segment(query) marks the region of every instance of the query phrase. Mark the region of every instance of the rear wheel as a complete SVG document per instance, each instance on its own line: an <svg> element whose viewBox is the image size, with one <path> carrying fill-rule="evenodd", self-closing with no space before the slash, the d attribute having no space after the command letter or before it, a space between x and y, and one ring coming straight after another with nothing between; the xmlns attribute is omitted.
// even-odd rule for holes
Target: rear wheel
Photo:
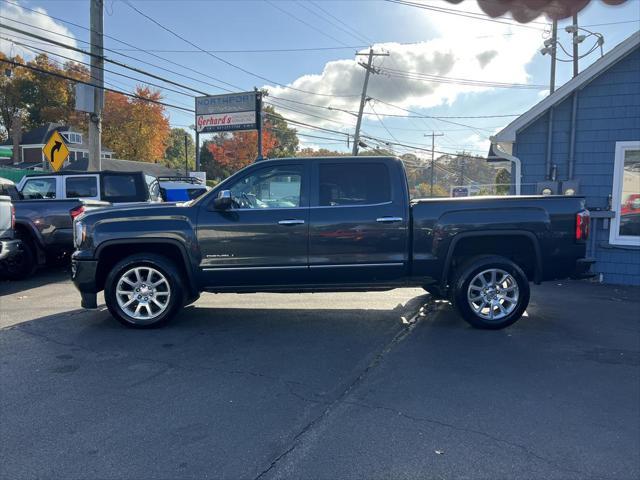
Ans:
<svg viewBox="0 0 640 480"><path fill-rule="evenodd" d="M162 326L168 322L183 305L183 295L181 275L173 263L164 257L150 254L138 254L128 257L115 265L107 277L105 285L105 302L111 314L121 323L128 327L137 328L153 328Z"/></svg>
<svg viewBox="0 0 640 480"><path fill-rule="evenodd" d="M530 294L529 282L525 274L519 266L507 258L496 256L488 256L475 259L463 266L456 277L453 294L454 304L464 319L474 327L486 329L500 329L511 325L521 317L528 305Z"/></svg>

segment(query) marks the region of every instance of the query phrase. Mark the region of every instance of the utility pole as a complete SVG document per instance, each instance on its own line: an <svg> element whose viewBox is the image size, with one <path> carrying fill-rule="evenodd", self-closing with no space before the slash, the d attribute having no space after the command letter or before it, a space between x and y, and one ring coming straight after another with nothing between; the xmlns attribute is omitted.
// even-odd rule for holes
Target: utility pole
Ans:
<svg viewBox="0 0 640 480"><path fill-rule="evenodd" d="M425 134L424 137L430 136L432 140L431 160L430 179L430 196L433 197L434 183L435 153L435 136L444 136L444 133L437 133L433 132L430 134Z"/></svg>
<svg viewBox="0 0 640 480"><path fill-rule="evenodd" d="M552 94L555 90L556 63L557 45L557 20L554 19L552 25L552 34L551 41L552 39L551 58L550 81L550 94Z"/></svg>
<svg viewBox="0 0 640 480"><path fill-rule="evenodd" d="M89 127L88 131L89 135L89 163L88 170L95 171L101 170L101 141L102 119L102 112L104 100L104 76L103 37L103 0L90 0L90 41L91 63L90 72L94 85L94 100L93 111L90 115Z"/></svg>
<svg viewBox="0 0 640 480"><path fill-rule="evenodd" d="M579 66L578 64L579 60L578 43L577 39L578 35L578 17L577 13L574 13L572 21L574 27L572 37L572 45L573 49L572 53L573 61L573 77L577 76L579 72Z"/></svg>
<svg viewBox="0 0 640 480"><path fill-rule="evenodd" d="M361 56L368 55L368 61L366 64L362 62L358 62L365 70L365 75L360 105L357 120L353 144L352 155L357 157L358 151L360 139L360 130L364 107L368 97L366 95L370 73L378 74L379 70L372 66L374 56L389 56L389 53L374 53L373 48L370 48L369 53L356 53L356 56Z"/></svg>
<svg viewBox="0 0 640 480"><path fill-rule="evenodd" d="M188 162L188 134L184 134L185 157L185 177L189 177Z"/></svg>
<svg viewBox="0 0 640 480"><path fill-rule="evenodd" d="M262 93L255 88L256 100L256 111L257 133L257 157L256 161L260 161L263 160L263 130L262 97Z"/></svg>

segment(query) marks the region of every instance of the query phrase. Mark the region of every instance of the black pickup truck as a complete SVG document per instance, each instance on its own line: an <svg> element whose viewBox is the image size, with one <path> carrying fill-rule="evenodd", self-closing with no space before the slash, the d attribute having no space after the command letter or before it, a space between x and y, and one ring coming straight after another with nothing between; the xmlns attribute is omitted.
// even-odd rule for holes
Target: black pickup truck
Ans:
<svg viewBox="0 0 640 480"><path fill-rule="evenodd" d="M383 157L344 157L315 159L294 158L262 161L243 169L197 200L179 204L107 209L85 214L74 221L76 250L72 257L72 276L86 308L96 308L96 293L104 289L107 308L116 319L128 326L144 328L161 325L168 321L181 307L196 300L201 292L296 292L385 290L418 285L438 296L451 299L464 318L475 327L497 329L511 324L521 317L529 301L529 282L586 276L592 261L584 258L590 218L581 197L529 196L410 200L404 168L399 159Z"/></svg>

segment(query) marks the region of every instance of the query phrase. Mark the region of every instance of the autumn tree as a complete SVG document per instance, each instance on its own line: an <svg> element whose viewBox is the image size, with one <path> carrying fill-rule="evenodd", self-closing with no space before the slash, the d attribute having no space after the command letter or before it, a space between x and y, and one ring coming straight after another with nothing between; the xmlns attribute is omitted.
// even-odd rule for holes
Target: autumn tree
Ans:
<svg viewBox="0 0 640 480"><path fill-rule="evenodd" d="M134 93L140 98L133 98L109 91L105 91L105 105L103 113L103 144L113 149L117 158L153 162L161 161L164 157L170 133L169 121L165 115L164 106L152 102L161 100L161 92L139 85Z"/></svg>
<svg viewBox="0 0 640 480"><path fill-rule="evenodd" d="M18 67L2 62L3 68L3 72L0 76L0 141L10 137L16 117L22 120L26 117L26 105L22 97L22 93L28 80L27 71L26 69ZM25 63L21 57L17 56L10 59L18 63ZM8 59L1 51L0 53L0 59Z"/></svg>
<svg viewBox="0 0 640 480"><path fill-rule="evenodd" d="M269 157L274 158L279 158L295 156L299 147L299 140L295 128L290 128L286 120L280 114L276 112L273 106L265 106L263 114L268 120L265 125L265 129L272 133L276 140L276 145L269 153Z"/></svg>
<svg viewBox="0 0 640 480"><path fill-rule="evenodd" d="M218 136L218 142L207 143L207 147L212 155L216 163L232 172L234 172L248 165L256 160L258 154L257 145L258 135L256 131L241 131ZM263 156L268 157L270 152L277 146L277 140L268 127L268 121L262 132Z"/></svg>
<svg viewBox="0 0 640 480"><path fill-rule="evenodd" d="M344 156L348 153L322 148L315 150L309 147L307 147L300 150L298 155L301 157L323 157Z"/></svg>

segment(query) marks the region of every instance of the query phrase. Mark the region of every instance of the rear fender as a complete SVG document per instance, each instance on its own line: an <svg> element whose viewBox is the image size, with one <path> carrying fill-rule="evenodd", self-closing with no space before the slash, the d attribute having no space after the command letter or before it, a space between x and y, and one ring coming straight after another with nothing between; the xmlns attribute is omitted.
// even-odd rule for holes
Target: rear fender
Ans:
<svg viewBox="0 0 640 480"><path fill-rule="evenodd" d="M451 278L451 267L457 244L462 240L477 237L486 237L490 236L499 237L524 237L531 241L534 249L534 276L533 281L537 284L541 282L543 269L542 264L542 256L540 246L538 239L532 232L519 230L491 230L489 231L482 231L464 232L456 235L450 242L445 259L441 284L441 288L445 288Z"/></svg>

